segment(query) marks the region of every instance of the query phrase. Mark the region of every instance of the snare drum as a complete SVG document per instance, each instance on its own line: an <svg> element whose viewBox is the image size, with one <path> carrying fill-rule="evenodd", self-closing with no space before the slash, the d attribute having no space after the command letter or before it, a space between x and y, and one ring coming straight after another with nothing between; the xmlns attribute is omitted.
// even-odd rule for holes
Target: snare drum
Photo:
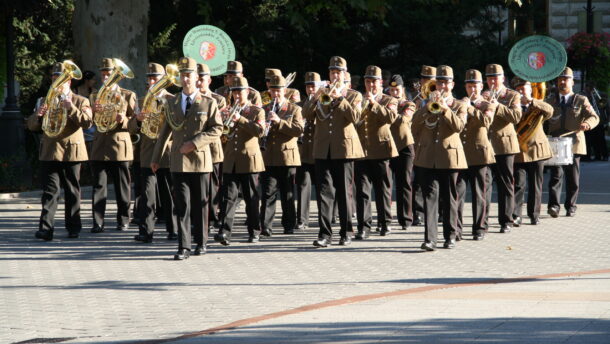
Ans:
<svg viewBox="0 0 610 344"><path fill-rule="evenodd" d="M545 166L556 166L571 165L573 162L573 158L572 143L573 141L572 137L549 137L548 139L553 155L553 157L545 161Z"/></svg>

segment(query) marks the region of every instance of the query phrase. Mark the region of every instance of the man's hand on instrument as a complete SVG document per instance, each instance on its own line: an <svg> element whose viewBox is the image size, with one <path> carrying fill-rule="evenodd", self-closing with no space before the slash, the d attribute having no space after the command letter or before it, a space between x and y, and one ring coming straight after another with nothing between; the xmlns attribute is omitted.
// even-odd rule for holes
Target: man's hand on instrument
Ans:
<svg viewBox="0 0 610 344"><path fill-rule="evenodd" d="M62 105L64 109L69 110L71 109L72 105L71 97L65 97L63 100Z"/></svg>
<svg viewBox="0 0 610 344"><path fill-rule="evenodd" d="M590 125L588 123L584 122L580 124L580 126L579 130L582 131L587 131L591 129Z"/></svg>
<svg viewBox="0 0 610 344"><path fill-rule="evenodd" d="M103 106L98 102L95 102L93 108L94 112L101 112L103 110Z"/></svg>
<svg viewBox="0 0 610 344"><path fill-rule="evenodd" d="M42 104L38 110L37 115L37 116L41 117L45 115L47 111L47 107L44 103L43 106Z"/></svg>
<svg viewBox="0 0 610 344"><path fill-rule="evenodd" d="M276 124L280 122L280 119L278 115L274 112L270 112L268 115L267 120L272 122L272 123Z"/></svg>
<svg viewBox="0 0 610 344"><path fill-rule="evenodd" d="M152 171L154 172L152 173L156 173L156 172L159 168L160 167L159 163L151 162L150 166Z"/></svg>
<svg viewBox="0 0 610 344"><path fill-rule="evenodd" d="M126 114L122 113L117 113L116 120L116 122L120 124L120 123L124 123L123 122L126 118Z"/></svg>
<svg viewBox="0 0 610 344"><path fill-rule="evenodd" d="M191 141L190 141L183 143L183 144L180 148L180 153L183 154L187 154L195 150L196 148L195 144Z"/></svg>
<svg viewBox="0 0 610 344"><path fill-rule="evenodd" d="M148 117L148 114L144 112L138 112L136 115L136 119L141 122Z"/></svg>

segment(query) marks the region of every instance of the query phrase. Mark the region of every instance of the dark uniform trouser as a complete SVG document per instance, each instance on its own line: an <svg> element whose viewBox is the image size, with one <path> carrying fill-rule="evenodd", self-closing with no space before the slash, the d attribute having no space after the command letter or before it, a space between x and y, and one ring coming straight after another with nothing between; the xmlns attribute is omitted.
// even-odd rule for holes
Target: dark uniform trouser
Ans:
<svg viewBox="0 0 610 344"><path fill-rule="evenodd" d="M203 245L207 242L208 236L208 207L209 197L208 193L209 185L209 177L210 173L191 173L173 172L172 176L174 184L175 200L175 206L178 225L178 233L179 249L191 249L191 217L193 221L193 236L196 244Z"/></svg>
<svg viewBox="0 0 610 344"><path fill-rule="evenodd" d="M463 234L463 211L467 189L466 184L470 184L472 200L472 214L473 218L472 231L472 235L480 234L488 229L488 207L487 196L489 192L491 182L488 165L479 165L477 166L469 166L467 170L459 171L457 182L458 200L458 221L459 235Z"/></svg>
<svg viewBox="0 0 610 344"><path fill-rule="evenodd" d="M82 227L80 215L80 186L79 182L80 176L80 162L41 161L41 166L43 185L43 191L41 199L42 209L39 224L39 230L54 231L55 214L58 206L58 200L60 193L60 187L64 188L65 210L65 226L68 231L74 233L79 233Z"/></svg>
<svg viewBox="0 0 610 344"><path fill-rule="evenodd" d="M414 176L413 180L412 199L412 206L413 216L416 216L422 218L424 214L423 198L423 194L422 189L419 183L419 179L418 174L423 173L419 171L419 167L414 166L413 170Z"/></svg>
<svg viewBox="0 0 610 344"><path fill-rule="evenodd" d="M134 183L133 190L133 198L134 202L133 207L133 217L141 222L145 221L145 215L144 211L145 206L140 205L140 198L143 192L142 177L142 168L139 161L133 161L131 165L132 170L131 177Z"/></svg>
<svg viewBox="0 0 610 344"><path fill-rule="evenodd" d="M234 218L240 190L243 196L246 206L247 221L248 233L251 235L260 234L260 227L259 204L260 197L258 189L259 177L259 173L225 173L223 176L222 197L220 213L220 220L221 222L220 233L225 232L230 238L233 228Z"/></svg>
<svg viewBox="0 0 610 344"><path fill-rule="evenodd" d="M543 181L544 160L539 161L515 164L515 205L513 215L515 217L522 217L522 206L524 202L526 185L526 179L527 181L527 191L528 195L527 200L527 214L530 218L539 217L540 213L541 205Z"/></svg>
<svg viewBox="0 0 610 344"><path fill-rule="evenodd" d="M91 161L94 174L93 197L93 211L94 227L104 227L104 217L106 208L107 194L107 184L108 173L112 177L114 186L118 211L117 212L117 223L120 227L129 224L130 181L129 162L125 161Z"/></svg>
<svg viewBox="0 0 610 344"><path fill-rule="evenodd" d="M422 191L424 200L425 230L425 241L436 245L437 239L438 215L439 198L443 198L442 206L444 207L443 212L443 235L445 240L455 239L458 232L458 201L457 186L458 170L446 169L429 169L420 167L418 171L420 184Z"/></svg>
<svg viewBox="0 0 610 344"><path fill-rule="evenodd" d="M174 199L172 193L172 186L171 173L169 168L159 168L156 173L158 190L163 211L163 215L165 220L166 228L167 233L174 233L178 227L175 209Z"/></svg>
<svg viewBox="0 0 610 344"><path fill-rule="evenodd" d="M354 163L356 177L355 181L356 185L357 212L358 222L358 231L370 232L372 224L371 197L371 190L374 186L375 194L375 199L378 211L377 215L378 221L382 228L386 229L390 226L392 218L391 213L391 172L389 166L389 159L373 159L369 160L359 160Z"/></svg>
<svg viewBox="0 0 610 344"><path fill-rule="evenodd" d="M501 226L513 224L513 217L512 219L514 204L514 176L513 172L514 168L514 154L506 154L504 155L496 155L496 182L498 190L498 212L499 222Z"/></svg>
<svg viewBox="0 0 610 344"><path fill-rule="evenodd" d="M149 168L140 168L141 190L140 198L138 202L139 208L137 212L140 217L139 234L152 236L154 232L155 222L155 212L157 203L156 200L156 188L157 182L155 173Z"/></svg>
<svg viewBox="0 0 610 344"><path fill-rule="evenodd" d="M213 170L210 177L210 202L209 221L217 226L219 222L219 208L221 195L220 191L220 187L222 182L222 167L221 163L213 163Z"/></svg>
<svg viewBox="0 0 610 344"><path fill-rule="evenodd" d="M319 213L319 222L320 230L318 236L320 239L325 238L330 240L332 236L331 219L333 215L333 203L336 197L339 214L340 230L340 236L345 237L353 233L352 214L352 196L353 174L354 169L353 164L353 160L341 159L316 159L315 167L316 183L316 191L320 206Z"/></svg>
<svg viewBox="0 0 610 344"><path fill-rule="evenodd" d="M414 149L413 145L409 145L401 150L398 156L391 159L389 163L394 175L396 188L396 203L398 223L403 227L411 225L413 220L412 205L412 187L413 169Z"/></svg>
<svg viewBox="0 0 610 344"><path fill-rule="evenodd" d="M576 205L579 189L580 167L580 155L574 155L573 162L571 165L559 166L550 166L549 195L549 200L548 207L560 207L560 198L563 184L564 174L566 181L566 196L564 206L567 211L576 211Z"/></svg>
<svg viewBox="0 0 610 344"><path fill-rule="evenodd" d="M262 173L261 183L262 197L260 208L261 220L261 228L268 229L272 229L272 224L275 214L277 195L279 191L281 202L282 212L282 225L285 230L291 230L295 227L296 221L295 199L294 188L296 172L296 167L284 166L266 166L266 171Z"/></svg>
<svg viewBox="0 0 610 344"><path fill-rule="evenodd" d="M311 196L312 184L312 180L315 180L315 165L303 163L300 167L297 167L296 181L297 187L297 224L307 227L309 223L309 217Z"/></svg>

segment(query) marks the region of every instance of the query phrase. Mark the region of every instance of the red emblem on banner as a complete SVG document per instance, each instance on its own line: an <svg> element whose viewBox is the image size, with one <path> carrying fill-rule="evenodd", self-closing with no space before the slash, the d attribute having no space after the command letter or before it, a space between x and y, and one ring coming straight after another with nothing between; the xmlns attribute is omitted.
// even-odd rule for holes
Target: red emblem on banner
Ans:
<svg viewBox="0 0 610 344"><path fill-rule="evenodd" d="M201 57L206 61L211 59L215 56L216 52L216 47L213 43L205 41L201 43L199 52Z"/></svg>
<svg viewBox="0 0 610 344"><path fill-rule="evenodd" d="M534 52L529 54L528 58L528 62L529 66L535 70L537 70L541 68L545 65L546 61L545 54L541 52Z"/></svg>

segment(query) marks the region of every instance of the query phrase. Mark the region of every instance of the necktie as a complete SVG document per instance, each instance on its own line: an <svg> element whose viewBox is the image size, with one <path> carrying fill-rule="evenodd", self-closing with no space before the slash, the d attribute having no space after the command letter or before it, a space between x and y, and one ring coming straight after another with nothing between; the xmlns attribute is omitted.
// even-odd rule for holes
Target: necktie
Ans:
<svg viewBox="0 0 610 344"><path fill-rule="evenodd" d="M184 115L186 116L191 106L191 98L189 97L187 97L186 100L185 112Z"/></svg>
<svg viewBox="0 0 610 344"><path fill-rule="evenodd" d="M527 110L527 106L523 105L522 106L522 111L524 114Z"/></svg>

